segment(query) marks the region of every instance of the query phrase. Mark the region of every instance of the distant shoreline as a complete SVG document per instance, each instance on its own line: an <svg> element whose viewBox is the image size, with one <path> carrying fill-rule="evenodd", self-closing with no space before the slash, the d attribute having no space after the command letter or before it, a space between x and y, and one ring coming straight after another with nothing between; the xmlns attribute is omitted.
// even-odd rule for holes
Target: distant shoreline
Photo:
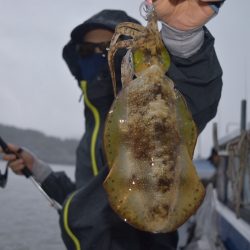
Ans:
<svg viewBox="0 0 250 250"><path fill-rule="evenodd" d="M0 134L3 138L5 140L14 144L16 144L29 149L42 160L51 164L68 165L75 165L76 157L76 149L80 139L79 140L73 139L62 139L57 137L49 136L39 131L28 129L23 129L11 126L0 124Z"/></svg>

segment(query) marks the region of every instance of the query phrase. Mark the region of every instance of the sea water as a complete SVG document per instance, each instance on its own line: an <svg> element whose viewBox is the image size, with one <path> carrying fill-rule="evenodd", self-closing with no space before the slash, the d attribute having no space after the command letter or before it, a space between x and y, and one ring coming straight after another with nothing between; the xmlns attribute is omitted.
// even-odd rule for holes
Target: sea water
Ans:
<svg viewBox="0 0 250 250"><path fill-rule="evenodd" d="M49 205L48 201L44 197L33 184L30 180L22 176L18 176L9 171L9 176L7 184L4 189L0 188L0 250L65 250L65 248L60 235L59 218L57 211ZM74 172L74 167L72 166L51 165L54 171L65 171L69 177L73 180ZM6 163L0 160L0 169L3 174L5 169L4 167Z"/></svg>

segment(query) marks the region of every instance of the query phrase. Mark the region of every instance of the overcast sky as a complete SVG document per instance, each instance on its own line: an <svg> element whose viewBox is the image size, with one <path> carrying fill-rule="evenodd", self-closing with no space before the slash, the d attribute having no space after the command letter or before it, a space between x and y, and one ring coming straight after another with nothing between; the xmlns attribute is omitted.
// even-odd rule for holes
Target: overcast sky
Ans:
<svg viewBox="0 0 250 250"><path fill-rule="evenodd" d="M76 26L103 8L124 9L129 14L137 18L145 24L139 14L139 6L142 0L133 0L129 1L119 0L108 0L104 1L96 0L87 1L83 0L0 0L0 123L19 127L39 130L47 134L67 138L71 137L80 138L84 130L82 111L82 102L78 102L81 93L77 86L76 82L69 72L61 56L62 47L67 43L71 30ZM212 143L212 122L218 122L219 128L219 137L223 136L239 127L240 115L240 103L243 98L249 99L250 93L249 83L250 55L249 45L250 35L249 20L250 0L227 0L220 12L207 26L215 37L216 41L215 47L224 72L224 86L217 116L207 127L201 136L196 151L196 155L208 156ZM250 112L248 108L248 118Z"/></svg>

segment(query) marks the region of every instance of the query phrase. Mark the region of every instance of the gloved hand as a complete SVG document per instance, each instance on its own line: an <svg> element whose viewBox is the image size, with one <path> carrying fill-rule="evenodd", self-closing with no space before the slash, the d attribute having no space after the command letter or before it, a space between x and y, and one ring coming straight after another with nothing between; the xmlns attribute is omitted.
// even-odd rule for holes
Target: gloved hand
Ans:
<svg viewBox="0 0 250 250"><path fill-rule="evenodd" d="M214 9L210 5L211 2L221 2L221 0L152 0L153 4L158 16L159 20L178 30L186 31L195 29L202 26L210 20L215 13Z"/></svg>

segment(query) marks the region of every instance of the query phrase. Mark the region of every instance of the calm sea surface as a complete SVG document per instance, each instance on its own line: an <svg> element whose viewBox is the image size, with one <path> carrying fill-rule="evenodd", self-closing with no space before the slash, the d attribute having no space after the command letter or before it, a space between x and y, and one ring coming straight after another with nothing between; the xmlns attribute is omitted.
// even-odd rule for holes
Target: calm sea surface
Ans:
<svg viewBox="0 0 250 250"><path fill-rule="evenodd" d="M60 231L58 221L59 218L56 210L51 207L43 196L35 187L32 182L24 177L15 175L9 170L9 177L7 185L4 189L0 188L0 250L66 250L60 236ZM66 166L52 165L53 170L58 171L65 171L72 180L74 175L74 167ZM5 163L0 161L0 169L3 174Z"/></svg>

